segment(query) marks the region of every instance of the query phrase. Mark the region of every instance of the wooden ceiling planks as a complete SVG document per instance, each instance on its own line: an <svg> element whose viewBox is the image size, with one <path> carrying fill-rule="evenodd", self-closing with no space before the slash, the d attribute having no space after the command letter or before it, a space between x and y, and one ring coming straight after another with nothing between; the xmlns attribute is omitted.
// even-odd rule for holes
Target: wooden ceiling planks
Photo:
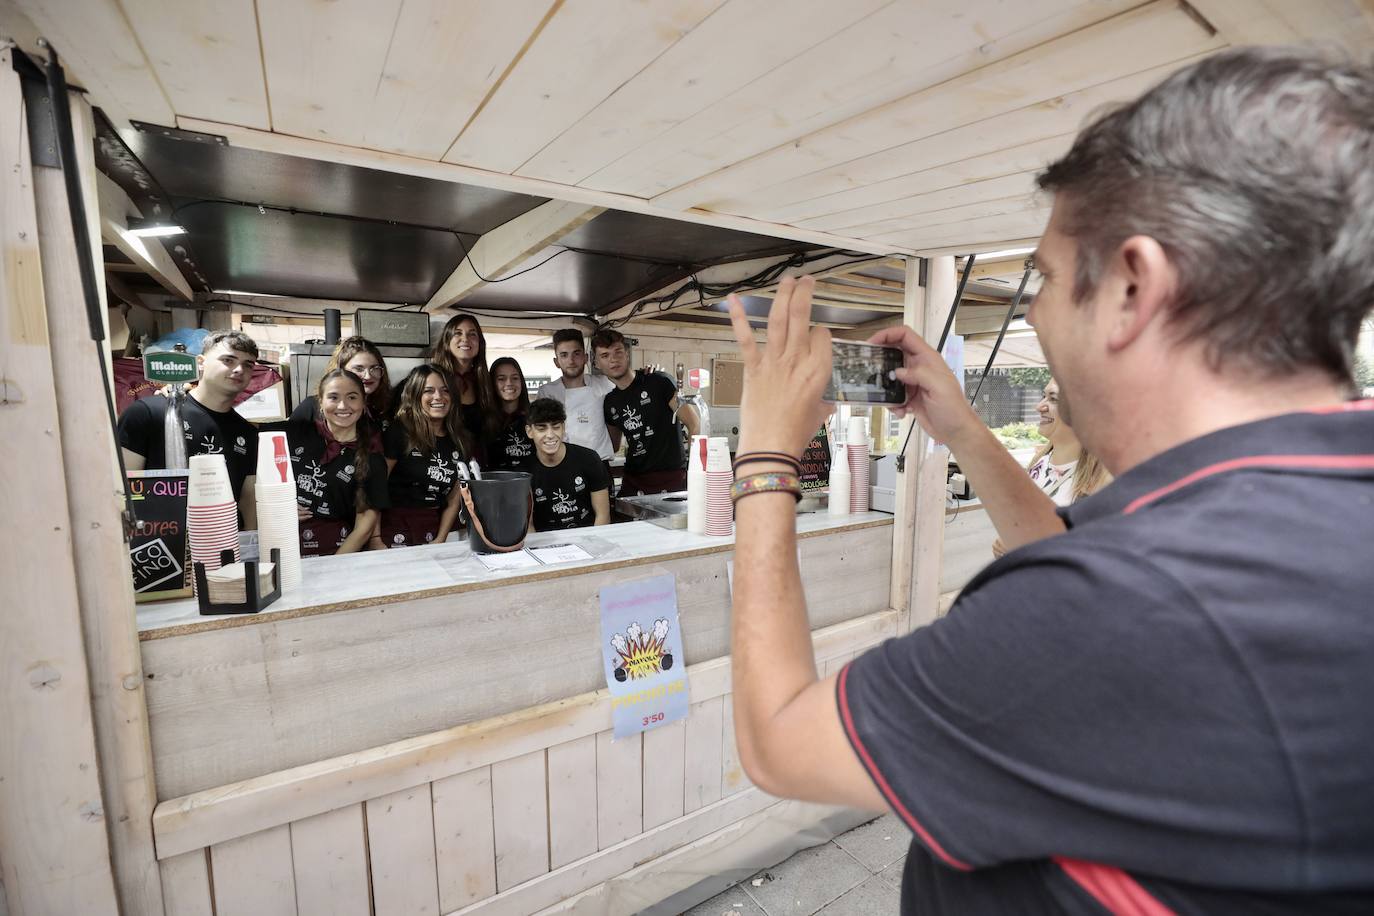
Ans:
<svg viewBox="0 0 1374 916"><path fill-rule="evenodd" d="M376 95L403 0L335 0L325 3L308 0L277 0L257 4L261 35L261 49L274 130L297 136L357 144L366 132L372 109L370 102Z"/></svg>
<svg viewBox="0 0 1374 916"><path fill-rule="evenodd" d="M71 83L84 87L91 93L117 128L128 128L130 120L142 120L162 124L174 124L173 109L165 91L149 66L139 41L120 7L114 0L11 0L14 4L58 51Z"/></svg>
<svg viewBox="0 0 1374 916"><path fill-rule="evenodd" d="M744 158L773 149L861 113L1129 8L1133 0L1068 3L1058 0L1034 0L973 12L964 0L903 0L885 7L791 60L645 145L629 152L581 183L585 186L643 196L657 195Z"/></svg>
<svg viewBox="0 0 1374 916"><path fill-rule="evenodd" d="M180 0L172 4L161 0L121 0L123 8L152 69L177 113L201 113L215 120L257 128L270 128L254 0Z"/></svg>
<svg viewBox="0 0 1374 916"><path fill-rule="evenodd" d="M1159 0L893 102L879 107L788 144L731 165L653 198L656 204L672 209L691 207L715 208L718 204L759 186L805 175L824 167L888 149L912 138L984 120L1188 56L1222 47L1224 43L1171 0Z"/></svg>
<svg viewBox="0 0 1374 916"><path fill-rule="evenodd" d="M734 0L725 4L575 124L520 167L517 173L575 185L626 154L653 140L769 73L894 0L847 0L839 5L829 0Z"/></svg>
<svg viewBox="0 0 1374 916"><path fill-rule="evenodd" d="M848 210L809 220L800 221L796 224L825 231L833 229L855 229L851 234L867 235L859 228L891 220L909 220L918 216L933 214L953 208L997 200L1012 196L1025 196L1035 192L1035 170L1029 170L978 181L973 181L927 193L897 198L880 204Z"/></svg>
<svg viewBox="0 0 1374 916"><path fill-rule="evenodd" d="M1023 187L1018 193L984 201L958 204L937 210L883 220L854 227L850 230L853 234L868 238L885 238L897 233L919 231L929 227L963 222L979 218L1020 213L1030 210L1042 208L1049 204L1049 199L1036 194L1033 187ZM1028 185L1034 184L1031 173L1027 173L1024 183Z"/></svg>
<svg viewBox="0 0 1374 916"><path fill-rule="evenodd" d="M356 140L344 140L358 145L439 161L510 69L518 65L525 45L538 35L547 16L559 6L557 0L507 0L498 4L485 0L405 0L363 132Z"/></svg>
<svg viewBox="0 0 1374 916"><path fill-rule="evenodd" d="M657 0L653 2L624 3L619 0L580 0L560 6L497 90L457 138L443 160L511 174L710 16L725 0Z"/></svg>
<svg viewBox="0 0 1374 916"><path fill-rule="evenodd" d="M983 242L1000 242L1010 238L1037 238L1042 234L1050 213L1048 205L1036 209L939 224L877 236L872 240L912 249L923 250L940 246L952 241L969 246Z"/></svg>

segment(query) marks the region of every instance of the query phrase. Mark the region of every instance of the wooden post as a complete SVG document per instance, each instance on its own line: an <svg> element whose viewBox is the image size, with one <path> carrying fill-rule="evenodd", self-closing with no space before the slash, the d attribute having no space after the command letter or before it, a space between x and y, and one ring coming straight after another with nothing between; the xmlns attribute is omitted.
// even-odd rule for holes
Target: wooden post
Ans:
<svg viewBox="0 0 1374 916"><path fill-rule="evenodd" d="M0 582L4 583L4 611L0 616L0 862L9 913L118 913L94 732L86 656L83 642L64 463L39 250L39 231L21 87L8 50L0 51L0 120L16 129L0 147L0 470L0 501L9 520L0 549Z"/></svg>
<svg viewBox="0 0 1374 916"><path fill-rule="evenodd" d="M939 614L940 579L943 553L948 451L938 444L932 449L929 437L918 431L907 466L916 472L915 551L911 572L908 630L933 622ZM937 343L956 291L956 275L953 256L942 256L928 259L926 298L922 336L934 347Z"/></svg>
<svg viewBox="0 0 1374 916"><path fill-rule="evenodd" d="M909 630L911 587L918 518L916 514L918 471L920 465L916 459L921 437L918 429L905 450L904 470L896 474L893 537L893 560L891 570L890 605L899 615L899 633ZM928 301L928 290L920 285L920 258L907 259L904 295L903 324L921 331L925 325L925 313ZM902 420L899 428L898 447L907 442L907 434L915 421L909 416Z"/></svg>
<svg viewBox="0 0 1374 916"><path fill-rule="evenodd" d="M124 913L162 913L162 893L152 834L152 814L156 801L139 644L137 636L127 546L122 537L120 487L114 440L108 417L101 374L110 372L108 344L92 342L62 171L37 167L33 174L54 389L75 566L75 578L88 667L91 708L118 896ZM77 163L71 164L80 174L89 237L85 240L98 264L102 245L94 152L95 134L91 108L83 96L69 94ZM101 318L106 316L103 284Z"/></svg>

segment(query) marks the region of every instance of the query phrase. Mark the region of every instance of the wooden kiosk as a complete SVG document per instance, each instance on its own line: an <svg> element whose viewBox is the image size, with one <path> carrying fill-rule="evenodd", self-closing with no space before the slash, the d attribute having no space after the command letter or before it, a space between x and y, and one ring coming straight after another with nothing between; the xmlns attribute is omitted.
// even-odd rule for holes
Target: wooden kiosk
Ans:
<svg viewBox="0 0 1374 916"><path fill-rule="evenodd" d="M174 605L136 612L120 525L119 479L100 374L110 371L88 328L76 251L80 241L100 264L107 247L185 308L206 307L206 288L174 245L130 240L134 201L97 169L102 119L123 136L174 128L238 149L344 167L538 197L543 202L485 232L433 289L426 308L440 314L608 211L668 219L832 250L834 268L843 252L903 261L900 284L826 284L819 298L832 313L867 309L867 321L831 322L858 337L898 320L936 338L955 295L955 254L1032 245L1048 214L1032 180L1095 105L1130 97L1184 63L1233 43L1321 38L1374 47L1369 16L1340 1L1306 4L1299 24L1267 0L1032 2L1013 6L696 0L481 3L0 0L0 83L0 500L8 520L0 570L0 911L11 914L634 913L705 899L712 876L743 875L857 822L855 812L772 799L747 782L733 747L728 636L730 540L669 532L638 522L592 531L594 561L530 574L473 577L453 544L352 560L366 585L350 591L313 579L257 616L199 618ZM799 517L799 541L818 666L824 672L938 614L946 455L914 436L891 514ZM597 591L607 584L660 571L676 575L692 707L687 721L614 743L597 646ZM62 176L35 124L13 60L19 49L41 54L40 34L60 51L75 89L69 96L88 236L75 238ZM701 295L660 310L715 324L714 341L723 340L718 304ZM995 331L1007 298L986 294L964 333ZM1020 275L1020 257L979 266L980 281ZM725 283L746 268L724 262L690 268ZM630 301L592 318L641 318Z"/></svg>

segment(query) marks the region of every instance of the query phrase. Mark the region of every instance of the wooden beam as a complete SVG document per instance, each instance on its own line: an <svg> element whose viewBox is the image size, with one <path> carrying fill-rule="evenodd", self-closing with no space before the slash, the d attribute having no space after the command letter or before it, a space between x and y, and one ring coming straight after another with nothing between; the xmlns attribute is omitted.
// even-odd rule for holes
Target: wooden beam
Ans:
<svg viewBox="0 0 1374 916"><path fill-rule="evenodd" d="M890 588L890 605L899 615L898 633L909 631L911 616L911 590L918 524L917 507L919 468L907 438L915 419L909 416L902 420L899 429L899 442L906 446L903 470L897 473L894 498L893 555ZM901 324L919 331L924 330L929 302L928 289L919 285L920 259L912 258L908 264L905 302Z"/></svg>
<svg viewBox="0 0 1374 916"><path fill-rule="evenodd" d="M1027 254L1022 256L986 262L979 260L975 260L974 267L969 280L978 280L993 277L1015 277L1018 281L1025 268L1025 262L1031 256ZM956 268L962 273L964 258L957 260Z"/></svg>
<svg viewBox="0 0 1374 916"><path fill-rule="evenodd" d="M998 241L983 241L951 246L919 248L915 253L923 257L932 258L948 255L960 256L988 252L1038 246L1041 237L1037 235L1005 239Z"/></svg>
<svg viewBox="0 0 1374 916"><path fill-rule="evenodd" d="M74 238L63 172L53 169L35 169L34 177L55 393L57 402L76 582L89 676L91 707L117 893L125 913L157 912L163 904L150 820L156 803L140 650L132 623L135 607L128 549L121 536L120 470L103 398L91 395L103 391L102 373L112 376L108 345L97 346L90 338L76 246L86 244L93 259L100 257L101 245L96 188L95 127L91 109L85 98L73 92L69 98L76 153L88 231L87 238ZM102 306L106 304L104 287L97 284Z"/></svg>
<svg viewBox="0 0 1374 916"><path fill-rule="evenodd" d="M424 306L425 312L435 312L450 306L504 273L521 264L570 232L604 212L604 208L556 200L551 200L495 228L481 236L465 257Z"/></svg>
<svg viewBox="0 0 1374 916"><path fill-rule="evenodd" d="M12 471L0 476L0 504L23 528L8 535L0 555L0 582L4 582L4 612L0 614L0 724L0 847L5 897L14 913L119 913L93 721L92 700L73 549L77 541L67 489L68 473L89 472L85 467L66 468L52 348L60 331L50 324L47 296L56 291L80 305L79 278L75 268L47 278L42 260L41 226L60 216L37 204L20 81L8 49L0 51L0 122L17 127L0 146L0 235L4 248L0 271L0 406L5 435L0 437L0 461ZM82 392L87 403L101 411L100 424L82 431L87 440L108 426L98 388ZM117 524L100 534L121 545ZM98 468L109 500L108 465ZM132 636L132 606L123 623ZM93 362L95 344L87 344L86 358Z"/></svg>
<svg viewBox="0 0 1374 916"><path fill-rule="evenodd" d="M641 197L562 184L541 179L499 173L446 162L436 162L407 156L191 118L177 117L177 127L225 137L231 145L241 148L362 167L555 199L758 234L858 252L885 255L903 255L909 253L905 248L737 216L697 209L675 209L658 206Z"/></svg>
<svg viewBox="0 0 1374 916"><path fill-rule="evenodd" d="M907 470L917 475L915 512L911 523L914 528L915 547L908 593L910 598L905 629L910 630L933 622L939 614L940 579L944 544L944 516L948 455L946 448L919 430L908 453ZM954 299L955 277L953 258L947 257L929 260L926 307L919 318L923 323L920 329L923 338L933 347L938 345L938 339Z"/></svg>
<svg viewBox="0 0 1374 916"><path fill-rule="evenodd" d="M680 314L724 319L728 321L729 317L727 314L712 311L708 309L692 307L694 308L676 309L672 314ZM812 325L834 329L849 329L855 326L850 324L816 321L812 320ZM767 320L766 316L749 316L750 322L763 322Z"/></svg>
<svg viewBox="0 0 1374 916"><path fill-rule="evenodd" d="M152 277L169 292L184 300L191 300L194 294L186 280L159 241L133 236L128 229L128 219L142 215L121 187L101 173L96 174L102 239L117 248L145 273Z"/></svg>

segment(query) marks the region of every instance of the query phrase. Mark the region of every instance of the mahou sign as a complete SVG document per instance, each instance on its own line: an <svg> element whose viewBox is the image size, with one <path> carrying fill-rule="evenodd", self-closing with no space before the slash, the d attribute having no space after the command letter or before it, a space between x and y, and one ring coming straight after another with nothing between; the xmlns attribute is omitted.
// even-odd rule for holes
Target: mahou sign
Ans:
<svg viewBox="0 0 1374 916"><path fill-rule="evenodd" d="M170 351L145 354L143 361L145 378L151 381L163 383L180 383L194 381L198 378L198 373L196 357L190 354Z"/></svg>

